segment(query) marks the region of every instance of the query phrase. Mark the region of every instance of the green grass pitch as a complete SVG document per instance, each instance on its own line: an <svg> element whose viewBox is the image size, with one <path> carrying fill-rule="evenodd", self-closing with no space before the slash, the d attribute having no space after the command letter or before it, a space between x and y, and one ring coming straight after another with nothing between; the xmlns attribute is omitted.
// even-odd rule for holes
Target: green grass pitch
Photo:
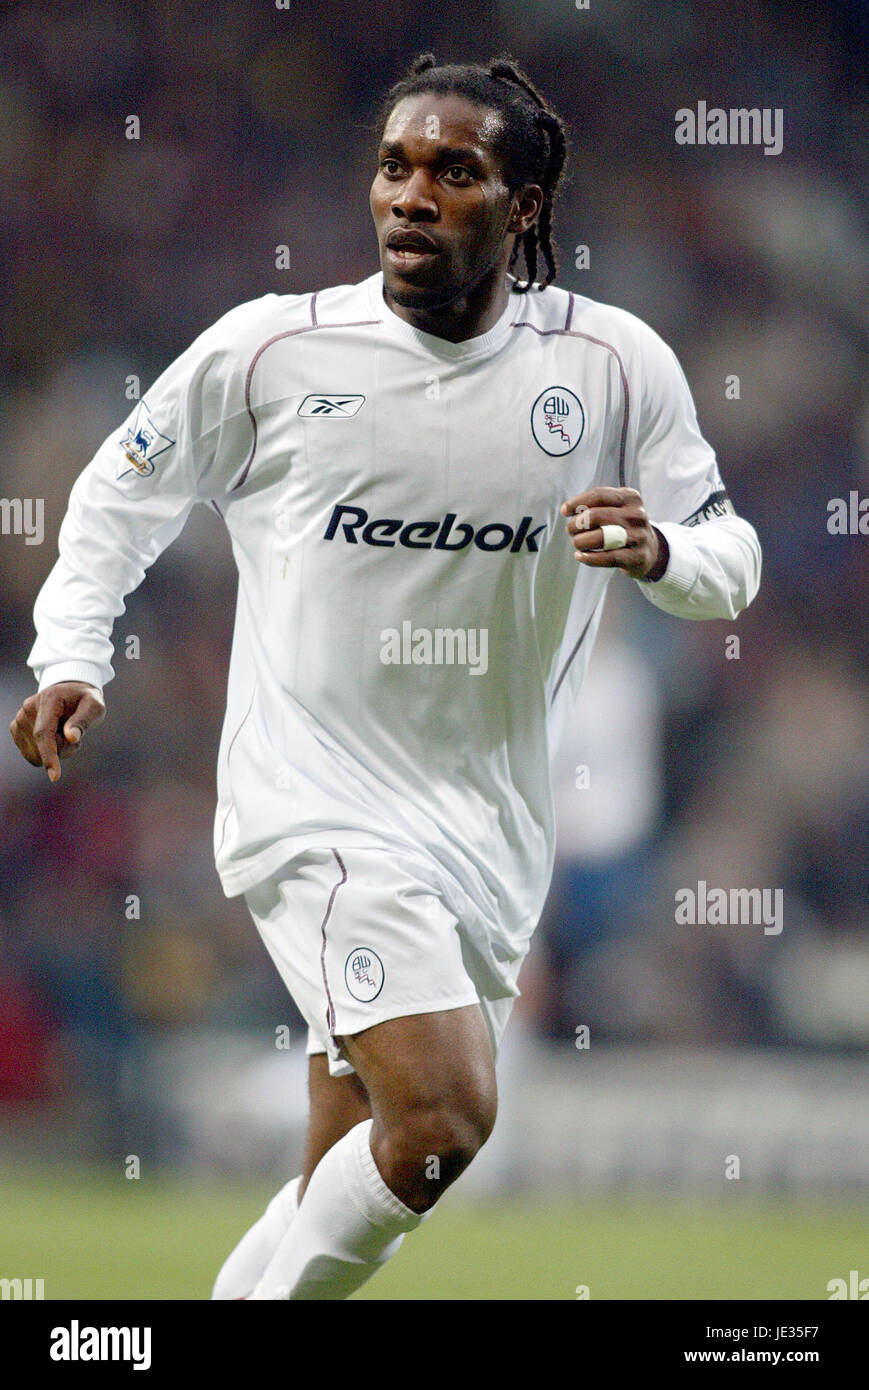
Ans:
<svg viewBox="0 0 869 1390"><path fill-rule="evenodd" d="M574 1300L578 1286L588 1286L590 1299L828 1299L827 1283L856 1269L869 1276L869 1212L858 1200L763 1199L737 1190L734 1182L718 1201L683 1200L652 1195L599 1199L504 1200L470 1207L452 1193L429 1221L406 1242L399 1254L355 1297L374 1299L465 1299ZM164 1176L128 1181L121 1172L51 1169L0 1171L0 1277L44 1278L46 1298L206 1300L223 1257L263 1209L277 1184Z"/></svg>

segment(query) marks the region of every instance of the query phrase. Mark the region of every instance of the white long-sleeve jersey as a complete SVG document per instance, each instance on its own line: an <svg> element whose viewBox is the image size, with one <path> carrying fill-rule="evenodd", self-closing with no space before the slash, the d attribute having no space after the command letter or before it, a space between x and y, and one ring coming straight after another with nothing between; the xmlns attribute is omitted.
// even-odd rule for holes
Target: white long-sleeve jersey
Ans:
<svg viewBox="0 0 869 1390"><path fill-rule="evenodd" d="M317 844L392 845L414 855L492 961L525 950L547 891L555 845L549 757L590 658L611 570L578 565L559 506L594 485L633 486L670 546L669 567L660 582L639 585L651 603L685 618L734 618L758 590L761 558L756 532L728 503L713 451L699 431L688 385L672 351L636 316L555 287L510 296L502 318L484 335L455 344L412 328L385 304L379 272L360 283L287 296L270 294L228 312L170 366L78 477L60 533L59 558L34 605L37 637L29 658L40 687L76 679L102 688L113 676L111 630L127 596L182 528L194 502L213 503L230 532L240 582L220 753L214 853L224 890L231 897L261 881L297 852Z"/></svg>

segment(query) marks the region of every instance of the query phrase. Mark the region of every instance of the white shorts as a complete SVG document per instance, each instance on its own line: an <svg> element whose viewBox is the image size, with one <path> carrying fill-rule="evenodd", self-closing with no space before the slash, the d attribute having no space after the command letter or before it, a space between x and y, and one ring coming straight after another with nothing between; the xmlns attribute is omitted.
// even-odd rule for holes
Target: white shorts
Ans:
<svg viewBox="0 0 869 1390"><path fill-rule="evenodd" d="M276 874L245 893L245 899L268 952L309 1027L307 1054L326 1053L331 1075L349 1075L355 1070L339 1051L338 1037L359 1033L389 1019L480 1004L496 1054L516 995L519 959L500 985L476 965L478 957L465 939L461 926L415 864L391 848L338 848L314 848L295 857Z"/></svg>

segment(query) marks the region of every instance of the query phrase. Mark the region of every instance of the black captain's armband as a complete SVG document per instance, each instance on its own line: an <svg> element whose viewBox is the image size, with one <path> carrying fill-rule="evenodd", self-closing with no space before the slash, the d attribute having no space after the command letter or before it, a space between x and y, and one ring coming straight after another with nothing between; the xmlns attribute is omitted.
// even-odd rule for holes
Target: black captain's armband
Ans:
<svg viewBox="0 0 869 1390"><path fill-rule="evenodd" d="M680 524L691 526L698 525L714 518L729 515L736 515L735 508L724 490L720 490L711 494L706 502Z"/></svg>

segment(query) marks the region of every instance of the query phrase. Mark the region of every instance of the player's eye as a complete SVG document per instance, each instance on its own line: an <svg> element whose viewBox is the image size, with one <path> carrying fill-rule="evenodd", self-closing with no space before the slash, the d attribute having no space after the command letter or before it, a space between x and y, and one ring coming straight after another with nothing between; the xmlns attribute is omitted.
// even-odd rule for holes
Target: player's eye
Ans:
<svg viewBox="0 0 869 1390"><path fill-rule="evenodd" d="M458 175L458 178L463 181L470 180L472 176L469 170L463 166L455 165L457 166L450 166L445 172L449 175Z"/></svg>
<svg viewBox="0 0 869 1390"><path fill-rule="evenodd" d="M393 169L388 168L387 166L394 166L394 170L399 170L400 166L397 160L390 158L386 158L381 161L380 167L382 171L388 175L393 174Z"/></svg>

